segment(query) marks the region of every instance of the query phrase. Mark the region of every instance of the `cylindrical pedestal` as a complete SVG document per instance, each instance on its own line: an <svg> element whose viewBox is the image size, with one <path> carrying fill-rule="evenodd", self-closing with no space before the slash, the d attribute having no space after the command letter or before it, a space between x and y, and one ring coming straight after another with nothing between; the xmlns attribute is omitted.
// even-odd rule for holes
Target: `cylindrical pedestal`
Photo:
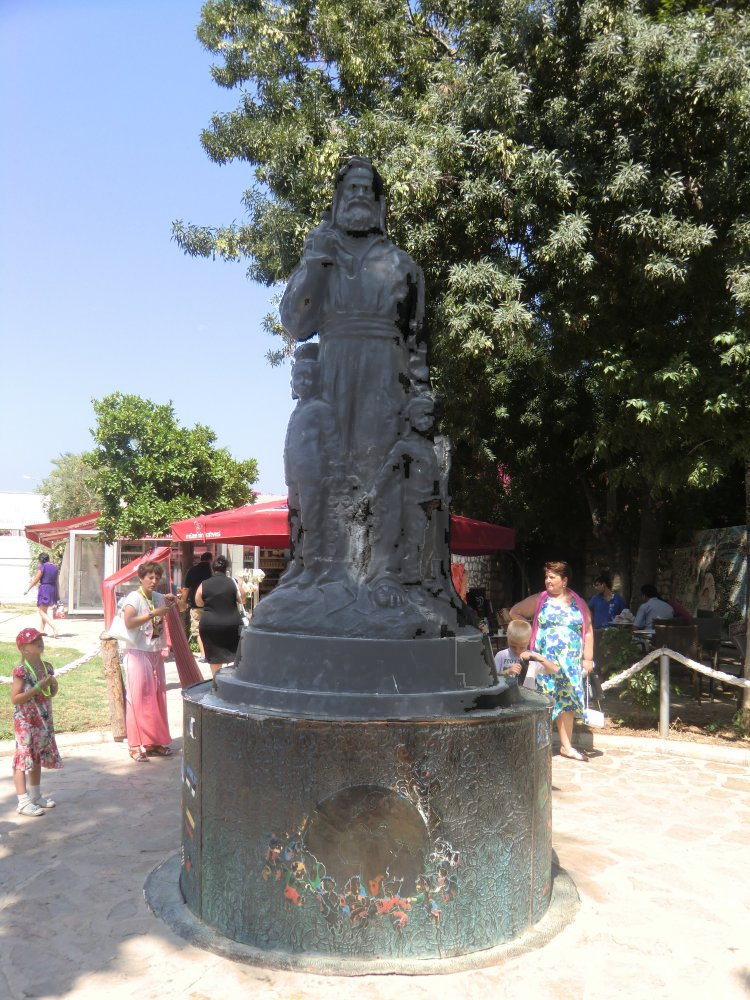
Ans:
<svg viewBox="0 0 750 1000"><path fill-rule="evenodd" d="M183 841L180 884L189 909L206 924L235 941L291 955L340 956L343 971L375 957L392 960L395 972L401 959L459 956L491 948L515 938L546 913L551 889L550 772L549 706L545 698L525 691L513 707L466 711L453 717L384 721L284 717L244 706L218 706L208 682L185 690Z"/></svg>

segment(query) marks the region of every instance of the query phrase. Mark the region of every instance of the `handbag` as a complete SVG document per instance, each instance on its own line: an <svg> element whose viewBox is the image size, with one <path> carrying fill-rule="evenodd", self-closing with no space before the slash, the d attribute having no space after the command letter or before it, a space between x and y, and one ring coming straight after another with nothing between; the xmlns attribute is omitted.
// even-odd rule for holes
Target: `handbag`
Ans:
<svg viewBox="0 0 750 1000"><path fill-rule="evenodd" d="M584 695L584 711L583 716L585 724L593 728L602 728L605 724L605 717L603 712L589 706L590 687L588 675L585 680Z"/></svg>
<svg viewBox="0 0 750 1000"><path fill-rule="evenodd" d="M132 630L127 627L122 613L117 613L113 619L107 631L110 638L123 642L135 643L137 637L138 629Z"/></svg>

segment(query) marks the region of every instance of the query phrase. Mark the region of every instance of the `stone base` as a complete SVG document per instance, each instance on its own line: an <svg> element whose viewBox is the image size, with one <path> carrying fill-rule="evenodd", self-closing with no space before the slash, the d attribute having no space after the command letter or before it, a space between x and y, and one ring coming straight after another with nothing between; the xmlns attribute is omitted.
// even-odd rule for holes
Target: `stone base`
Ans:
<svg viewBox="0 0 750 1000"><path fill-rule="evenodd" d="M518 701L518 687L497 676L488 637L472 627L455 636L424 640L344 638L266 632L251 626L243 630L240 658L235 668L225 668L217 674L215 693L208 695L205 704L221 708L234 707L284 715L314 716L320 719L419 719L445 715L459 715L480 708L510 705Z"/></svg>
<svg viewBox="0 0 750 1000"><path fill-rule="evenodd" d="M554 865L550 905L540 921L512 941L497 947L457 957L422 960L401 958L397 960L380 958L330 957L265 950L236 942L217 933L195 917L185 904L179 885L181 867L180 852L175 852L150 873L144 886L146 903L156 917L162 920L178 935L192 945L235 962L256 966L315 974L348 976L388 974L419 975L451 974L498 965L544 947L573 920L580 906L580 900L573 881L564 870Z"/></svg>
<svg viewBox="0 0 750 1000"><path fill-rule="evenodd" d="M313 967L320 961L363 963L386 962L389 971L402 971L404 960L426 961L483 952L516 939L544 917L551 898L550 761L549 705L543 697L522 691L517 705L438 718L384 721L282 717L261 710L218 704L207 682L185 690L183 826L180 885L190 911L208 927L230 940Z"/></svg>

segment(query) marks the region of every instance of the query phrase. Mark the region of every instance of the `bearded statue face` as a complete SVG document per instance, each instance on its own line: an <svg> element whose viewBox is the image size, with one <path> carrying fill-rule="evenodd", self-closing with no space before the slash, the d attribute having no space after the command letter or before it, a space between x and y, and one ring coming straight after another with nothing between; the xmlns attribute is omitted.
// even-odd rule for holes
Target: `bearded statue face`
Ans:
<svg viewBox="0 0 750 1000"><path fill-rule="evenodd" d="M366 233L380 227L380 206L374 190L372 171L363 166L351 167L340 184L337 193L337 201L335 221L336 226L350 233Z"/></svg>

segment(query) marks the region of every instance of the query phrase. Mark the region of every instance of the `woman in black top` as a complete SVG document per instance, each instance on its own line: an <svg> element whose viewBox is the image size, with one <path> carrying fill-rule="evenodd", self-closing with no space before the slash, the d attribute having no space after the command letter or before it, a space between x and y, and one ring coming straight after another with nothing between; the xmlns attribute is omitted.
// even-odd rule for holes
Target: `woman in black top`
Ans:
<svg viewBox="0 0 750 1000"><path fill-rule="evenodd" d="M203 607L204 611L199 624L199 632L205 652L205 656L214 676L224 664L234 662L237 652L241 622L242 599L235 581L226 574L230 566L225 556L217 556L212 564L213 575L198 586L195 595L195 602L198 607Z"/></svg>

